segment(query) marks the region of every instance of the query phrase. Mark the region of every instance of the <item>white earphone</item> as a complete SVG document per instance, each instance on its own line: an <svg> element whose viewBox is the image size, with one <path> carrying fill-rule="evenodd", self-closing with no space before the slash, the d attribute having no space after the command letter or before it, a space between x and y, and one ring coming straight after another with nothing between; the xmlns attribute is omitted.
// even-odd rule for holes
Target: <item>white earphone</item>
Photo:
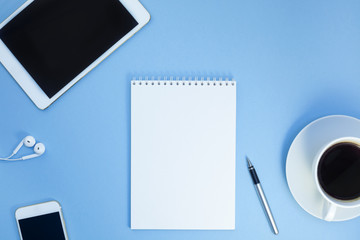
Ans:
<svg viewBox="0 0 360 240"><path fill-rule="evenodd" d="M0 158L0 160L8 161L12 161L23 160L29 159L41 156L45 151L45 145L41 143L36 143L35 138L31 136L26 136L18 145L10 156L6 158ZM34 147L34 154L29 155L14 159L12 158L20 149L24 144L27 147Z"/></svg>

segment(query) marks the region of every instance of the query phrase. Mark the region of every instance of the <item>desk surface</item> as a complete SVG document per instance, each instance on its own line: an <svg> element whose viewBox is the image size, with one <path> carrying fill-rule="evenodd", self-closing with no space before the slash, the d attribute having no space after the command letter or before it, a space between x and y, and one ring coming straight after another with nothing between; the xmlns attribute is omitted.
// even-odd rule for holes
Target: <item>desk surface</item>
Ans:
<svg viewBox="0 0 360 240"><path fill-rule="evenodd" d="M36 108L4 68L0 65L0 156L7 156L25 134L31 134L46 144L47 152L40 158L29 161L12 163L0 163L0 239L18 239L14 212L18 207L54 199L62 204L70 239L78 239L259 239L348 239L359 235L360 218L338 223L330 223L314 218L303 210L292 197L286 182L285 171L286 154L293 139L304 126L313 120L325 115L340 114L360 117L360 67L360 1L302 1L294 2L282 0L268 1L189 1L142 0L152 17L151 22L78 83L47 110L41 111ZM236 231L133 231L129 228L130 220L130 77L143 75L215 76L230 75L237 80L238 101L237 106ZM246 167L245 155L249 156L256 166L281 233L275 237L271 232L258 200ZM0 0L0 21L4 20L25 1Z"/></svg>

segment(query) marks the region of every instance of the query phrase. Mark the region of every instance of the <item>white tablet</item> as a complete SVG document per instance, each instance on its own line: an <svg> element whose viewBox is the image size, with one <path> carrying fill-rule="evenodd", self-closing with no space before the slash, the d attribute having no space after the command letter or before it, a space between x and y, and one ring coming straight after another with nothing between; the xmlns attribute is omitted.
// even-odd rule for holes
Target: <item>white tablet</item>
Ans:
<svg viewBox="0 0 360 240"><path fill-rule="evenodd" d="M147 23L150 19L150 15L142 5L136 0L28 0L0 25L0 61L15 79L21 87L36 105L39 109L45 109L85 75Z"/></svg>

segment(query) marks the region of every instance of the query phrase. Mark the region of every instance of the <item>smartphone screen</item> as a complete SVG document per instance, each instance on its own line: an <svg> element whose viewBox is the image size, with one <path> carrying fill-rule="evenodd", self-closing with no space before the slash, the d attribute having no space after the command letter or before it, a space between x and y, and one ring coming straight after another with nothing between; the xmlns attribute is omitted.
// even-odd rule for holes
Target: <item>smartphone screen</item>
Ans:
<svg viewBox="0 0 360 240"><path fill-rule="evenodd" d="M51 213L33 217L18 220L21 234L23 240L66 240L64 233L64 228L63 230L62 224L61 217L59 212Z"/></svg>

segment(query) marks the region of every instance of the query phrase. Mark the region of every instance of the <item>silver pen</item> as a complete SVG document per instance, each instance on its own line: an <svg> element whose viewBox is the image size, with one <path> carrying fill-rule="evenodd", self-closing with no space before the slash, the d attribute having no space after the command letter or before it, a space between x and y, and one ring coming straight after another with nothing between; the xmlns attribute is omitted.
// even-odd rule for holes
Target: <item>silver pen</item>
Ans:
<svg viewBox="0 0 360 240"><path fill-rule="evenodd" d="M275 221L268 203L264 192L262 188L261 184L254 167L248 158L249 157L246 157L248 165L248 168L254 184L256 189L261 203L270 225L271 225L273 232L273 233L277 235L279 232L277 227Z"/></svg>

